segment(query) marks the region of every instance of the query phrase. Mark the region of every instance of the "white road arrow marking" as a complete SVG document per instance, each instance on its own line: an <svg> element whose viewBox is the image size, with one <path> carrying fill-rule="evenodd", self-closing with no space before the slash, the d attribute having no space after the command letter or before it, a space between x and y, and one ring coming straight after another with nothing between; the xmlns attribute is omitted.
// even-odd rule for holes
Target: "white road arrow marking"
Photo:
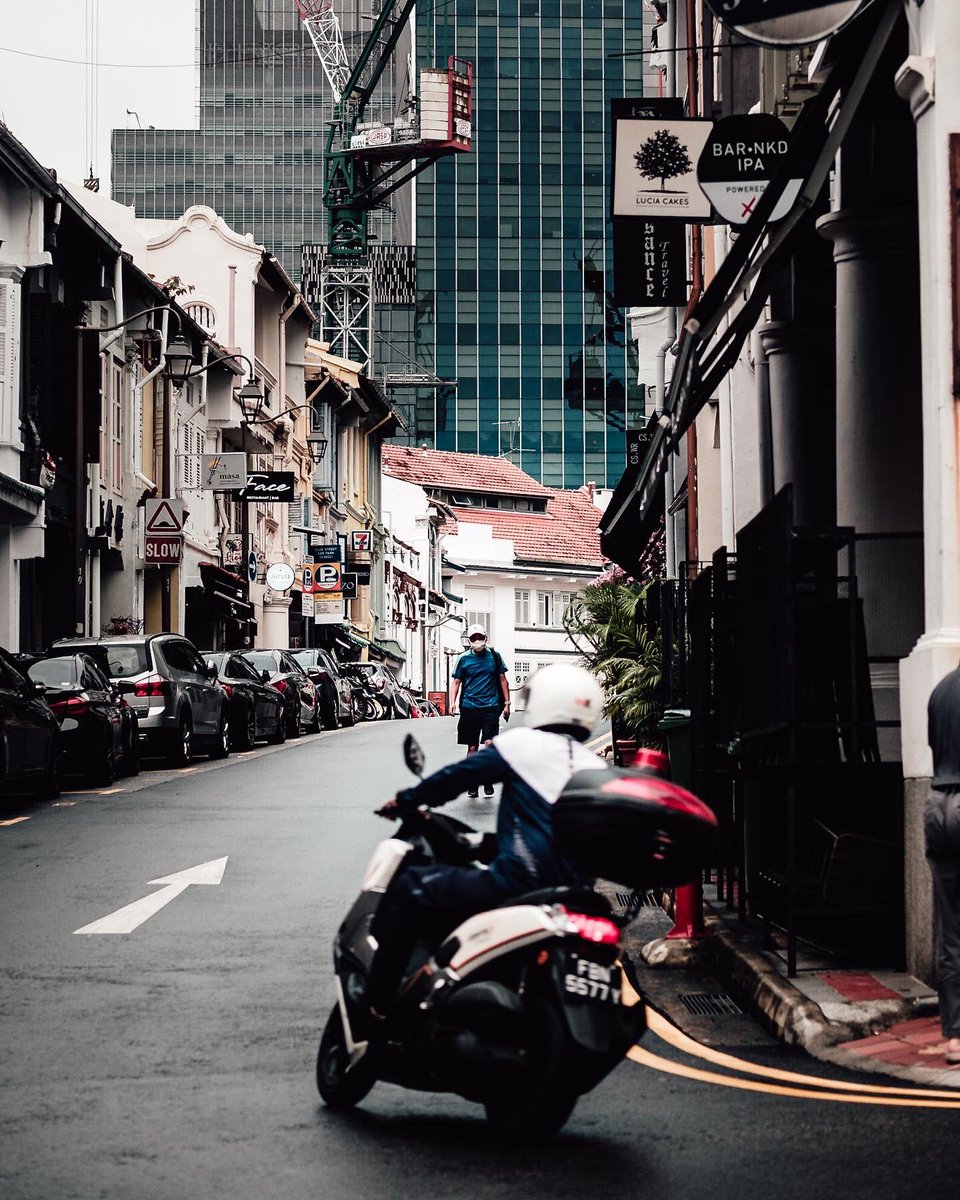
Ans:
<svg viewBox="0 0 960 1200"><path fill-rule="evenodd" d="M164 885L160 891L148 895L100 919L74 931L75 934L125 934L133 931L168 904L192 884L203 885L219 885L223 876L228 856L168 875L147 882L151 885Z"/></svg>

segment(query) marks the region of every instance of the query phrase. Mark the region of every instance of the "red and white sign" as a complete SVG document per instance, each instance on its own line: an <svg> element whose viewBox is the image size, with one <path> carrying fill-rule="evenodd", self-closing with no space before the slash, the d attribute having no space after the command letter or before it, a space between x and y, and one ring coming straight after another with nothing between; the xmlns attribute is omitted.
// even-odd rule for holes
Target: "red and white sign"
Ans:
<svg viewBox="0 0 960 1200"><path fill-rule="evenodd" d="M355 530L351 532L351 548L353 552L367 553L370 552L372 543L372 534L370 530Z"/></svg>
<svg viewBox="0 0 960 1200"><path fill-rule="evenodd" d="M178 565L182 560L183 537L179 534L167 535L169 534L158 535L147 533L145 537L145 550L144 555L145 563L149 565Z"/></svg>
<svg viewBox="0 0 960 1200"><path fill-rule="evenodd" d="M145 501L145 531L146 535L180 534L183 530L184 521L183 500L169 498L154 498Z"/></svg>
<svg viewBox="0 0 960 1200"><path fill-rule="evenodd" d="M341 567L339 563L316 563L313 569L313 592L329 593L340 592L342 581Z"/></svg>

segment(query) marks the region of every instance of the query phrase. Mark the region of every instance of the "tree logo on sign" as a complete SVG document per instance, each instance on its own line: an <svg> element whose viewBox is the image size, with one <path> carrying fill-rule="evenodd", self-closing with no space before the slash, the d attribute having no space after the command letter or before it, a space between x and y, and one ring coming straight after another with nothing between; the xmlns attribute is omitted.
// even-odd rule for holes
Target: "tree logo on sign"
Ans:
<svg viewBox="0 0 960 1200"><path fill-rule="evenodd" d="M693 165L686 148L677 136L665 128L657 131L641 145L634 155L636 168L644 178L654 180L660 178L660 191L664 191L666 179L686 174L693 170Z"/></svg>

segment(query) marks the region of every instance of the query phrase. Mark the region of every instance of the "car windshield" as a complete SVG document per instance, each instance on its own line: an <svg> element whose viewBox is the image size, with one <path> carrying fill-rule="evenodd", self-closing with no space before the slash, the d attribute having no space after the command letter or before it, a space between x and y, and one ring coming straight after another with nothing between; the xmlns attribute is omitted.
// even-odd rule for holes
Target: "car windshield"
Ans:
<svg viewBox="0 0 960 1200"><path fill-rule="evenodd" d="M277 673L278 669L277 661L272 653L268 652L245 652L245 657L254 667L257 671L267 671L271 674Z"/></svg>
<svg viewBox="0 0 960 1200"><path fill-rule="evenodd" d="M56 657L36 662L29 667L28 672L31 679L49 688L61 688L74 686L78 681L78 661L72 657Z"/></svg>
<svg viewBox="0 0 960 1200"><path fill-rule="evenodd" d="M294 650L289 652L291 657L303 667L311 666L315 665L316 659L315 660L316 651L308 649L302 649L300 650Z"/></svg>
<svg viewBox="0 0 960 1200"><path fill-rule="evenodd" d="M149 664L146 642L115 643L107 642L92 643L88 642L77 645L57 645L53 648L60 654L83 653L90 655L110 678L119 678L135 676L149 670Z"/></svg>

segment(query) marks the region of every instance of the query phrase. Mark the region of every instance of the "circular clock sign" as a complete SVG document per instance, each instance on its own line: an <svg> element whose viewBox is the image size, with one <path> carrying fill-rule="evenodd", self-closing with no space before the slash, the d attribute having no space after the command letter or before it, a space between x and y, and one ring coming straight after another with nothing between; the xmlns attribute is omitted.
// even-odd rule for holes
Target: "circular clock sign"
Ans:
<svg viewBox="0 0 960 1200"><path fill-rule="evenodd" d="M707 0L708 5L718 19L742 37L765 45L778 46L798 46L813 43L838 31L864 8L866 0Z"/></svg>
<svg viewBox="0 0 960 1200"><path fill-rule="evenodd" d="M286 591L293 585L295 578L295 573L292 567L285 563L273 563L266 571L266 582L268 587L275 591Z"/></svg>

